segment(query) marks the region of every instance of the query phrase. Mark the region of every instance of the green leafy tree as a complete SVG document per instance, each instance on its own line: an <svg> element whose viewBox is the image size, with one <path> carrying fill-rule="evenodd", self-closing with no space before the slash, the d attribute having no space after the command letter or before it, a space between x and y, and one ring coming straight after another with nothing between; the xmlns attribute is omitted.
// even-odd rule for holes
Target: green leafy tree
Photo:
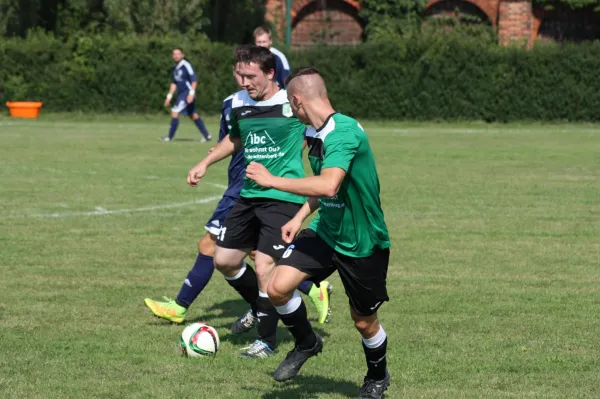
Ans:
<svg viewBox="0 0 600 399"><path fill-rule="evenodd" d="M209 21L204 15L209 0L0 0L0 36L26 36L30 30L40 29L53 33L59 37L69 37L76 32L101 33L101 32L148 35L173 33L186 34L199 34L209 25Z"/></svg>
<svg viewBox="0 0 600 399"><path fill-rule="evenodd" d="M419 27L423 10L427 0L362 0L361 5L362 9L360 14L365 20L367 24L365 34L369 40L375 40L383 38L397 37L409 33L413 32Z"/></svg>
<svg viewBox="0 0 600 399"><path fill-rule="evenodd" d="M210 19L210 26L205 29L208 36L211 40L233 44L251 43L253 39L252 35L253 31L256 27L265 23L266 4L266 0L238 0L234 1L210 0L206 9L206 14Z"/></svg>

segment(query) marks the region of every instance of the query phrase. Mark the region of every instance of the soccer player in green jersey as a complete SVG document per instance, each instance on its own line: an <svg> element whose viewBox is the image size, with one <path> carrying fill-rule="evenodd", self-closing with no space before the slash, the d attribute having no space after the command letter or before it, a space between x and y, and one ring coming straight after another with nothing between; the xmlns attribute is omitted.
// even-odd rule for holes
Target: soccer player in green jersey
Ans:
<svg viewBox="0 0 600 399"><path fill-rule="evenodd" d="M301 121L311 125L306 133L309 149L309 161L315 177L275 176L258 163L250 163L246 170L246 176L265 189L281 191L309 198L293 219L282 228L282 239L289 244L270 280L267 292L281 319L295 338L295 346L273 374L277 381L288 380L296 375L306 360L322 351L323 340L313 330L307 318L306 307L295 290L299 283L307 279L318 283L337 270L345 288L355 326L361 335L368 371L358 398L382 398L390 379L386 366L387 336L377 318L377 309L387 300L386 279L390 250L390 241L380 201L380 189L375 160L366 135L360 124L352 118L335 112L328 99L325 83L315 68L301 68L287 78L287 93L293 112ZM305 219L318 208L319 212L310 225L296 237Z"/></svg>
<svg viewBox="0 0 600 399"><path fill-rule="evenodd" d="M259 339L245 349L241 356L259 358L273 356L276 345L276 328L279 317L267 295L268 283L277 260L282 256L287 245L281 235L281 228L294 217L305 201L303 196L260 186L246 178L240 194L240 198L231 210L218 234L214 257L215 267L223 274L230 285L251 305L252 314L239 319L232 328L233 332L244 331L257 319ZM260 163L274 175L291 178L305 177L301 156L304 139L305 126L293 113L285 92L274 82L275 62L272 53L266 48L255 46L243 46L236 54L235 72L241 80L241 85L245 89L234 94L231 100L230 131L206 158L189 171L188 184L196 186L210 165L227 157L236 150L244 149L245 163L254 162ZM257 249L255 257L256 272L244 264L244 259L253 249Z"/></svg>

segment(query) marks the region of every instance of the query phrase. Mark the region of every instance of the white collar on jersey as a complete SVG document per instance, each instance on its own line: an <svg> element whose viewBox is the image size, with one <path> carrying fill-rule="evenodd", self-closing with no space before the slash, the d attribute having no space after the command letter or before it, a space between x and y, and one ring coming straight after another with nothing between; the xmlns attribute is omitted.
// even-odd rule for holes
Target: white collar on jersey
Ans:
<svg viewBox="0 0 600 399"><path fill-rule="evenodd" d="M243 90L236 93L235 92L232 105L234 109L245 105L256 106L268 106L279 105L283 104L288 103L286 90L280 89L274 96L269 99L265 101L256 101L252 99L246 90Z"/></svg>
<svg viewBox="0 0 600 399"><path fill-rule="evenodd" d="M274 96L269 99L265 101L260 101L255 104L266 106L283 104L288 102L287 97L287 91L284 89L280 89Z"/></svg>

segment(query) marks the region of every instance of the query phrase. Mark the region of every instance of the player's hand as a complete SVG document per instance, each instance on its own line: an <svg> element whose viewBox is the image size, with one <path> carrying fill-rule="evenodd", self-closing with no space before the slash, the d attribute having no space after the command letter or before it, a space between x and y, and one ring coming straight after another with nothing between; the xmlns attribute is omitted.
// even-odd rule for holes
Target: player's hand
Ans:
<svg viewBox="0 0 600 399"><path fill-rule="evenodd" d="M282 232L282 238L285 243L291 244L295 237L302 227L302 221L293 218L281 228Z"/></svg>
<svg viewBox="0 0 600 399"><path fill-rule="evenodd" d="M165 99L164 104L165 108L166 107L170 106L171 100L169 99Z"/></svg>
<svg viewBox="0 0 600 399"><path fill-rule="evenodd" d="M205 176L207 169L207 167L201 162L189 171L187 181L188 185L192 187L196 187L199 181Z"/></svg>
<svg viewBox="0 0 600 399"><path fill-rule="evenodd" d="M264 165L256 162L250 162L246 169L246 177L252 180L262 187L268 188L272 188L272 179L273 177Z"/></svg>
<svg viewBox="0 0 600 399"><path fill-rule="evenodd" d="M194 95L191 95L191 94L187 96L186 100L188 104L191 104L194 100Z"/></svg>

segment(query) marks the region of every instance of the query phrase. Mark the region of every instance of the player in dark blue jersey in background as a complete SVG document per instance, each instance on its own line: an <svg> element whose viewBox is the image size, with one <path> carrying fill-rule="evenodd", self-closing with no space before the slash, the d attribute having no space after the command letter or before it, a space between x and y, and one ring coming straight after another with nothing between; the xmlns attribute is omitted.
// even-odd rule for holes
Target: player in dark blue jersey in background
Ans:
<svg viewBox="0 0 600 399"><path fill-rule="evenodd" d="M267 48L271 51L275 58L276 65L275 70L275 79L277 83L281 88L285 88L285 80L292 70L286 57L283 53L272 46L272 35L271 30L267 27L259 27L254 30L255 45Z"/></svg>
<svg viewBox="0 0 600 399"><path fill-rule="evenodd" d="M146 305L156 316L178 323L182 323L189 307L209 282L214 271L213 257L217 236L227 215L238 199L244 182L245 170L245 162L243 151L233 153L228 169L228 186L213 214L204 227L208 231L199 241L199 252L195 264L188 274L175 300L165 297L165 301L156 301L146 297L144 301ZM223 101L222 107L219 134L219 142L229 133L229 115L231 111L232 95Z"/></svg>
<svg viewBox="0 0 600 399"><path fill-rule="evenodd" d="M212 138L206 128L204 123L197 113L195 105L197 81L197 77L190 63L184 59L184 53L179 47L173 50L172 57L176 64L173 68L173 79L169 91L165 100L165 106L169 106L176 90L178 94L175 105L171 108L171 124L168 136L161 137L162 141L168 142L172 141L174 137L179 124L179 114L183 114L189 116L194 122L203 135L202 142L206 142Z"/></svg>

